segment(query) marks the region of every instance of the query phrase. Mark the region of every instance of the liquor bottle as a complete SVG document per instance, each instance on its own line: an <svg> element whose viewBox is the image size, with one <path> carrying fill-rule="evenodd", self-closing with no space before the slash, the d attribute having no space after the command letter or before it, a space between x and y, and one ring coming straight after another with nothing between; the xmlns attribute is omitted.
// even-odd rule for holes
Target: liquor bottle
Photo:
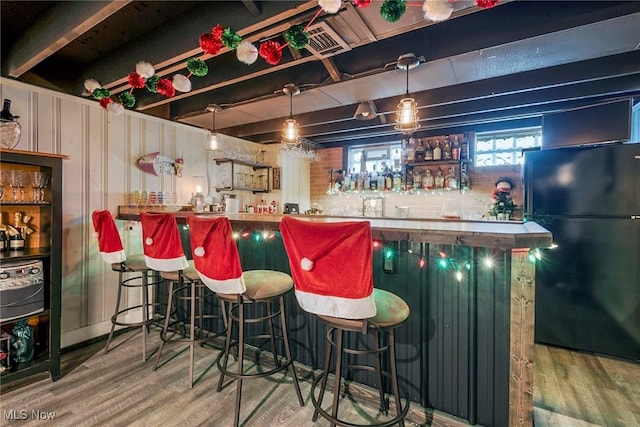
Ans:
<svg viewBox="0 0 640 427"><path fill-rule="evenodd" d="M465 135L464 135L461 143L460 146L460 160L468 160L469 158L469 145Z"/></svg>
<svg viewBox="0 0 640 427"><path fill-rule="evenodd" d="M402 187L402 176L399 170L394 173L393 180L393 190L396 191L401 191Z"/></svg>
<svg viewBox="0 0 640 427"><path fill-rule="evenodd" d="M470 179L466 169L466 165L463 164L461 168L460 187L461 189L465 190L470 188Z"/></svg>
<svg viewBox="0 0 640 427"><path fill-rule="evenodd" d="M442 150L442 156L443 160L450 160L452 159L451 146L448 134L445 138L444 144Z"/></svg>
<svg viewBox="0 0 640 427"><path fill-rule="evenodd" d="M0 120L3 121L13 121L16 119L15 118L10 111L11 105L11 100L9 99L4 99L3 102L3 107L1 111L0 112Z"/></svg>
<svg viewBox="0 0 640 427"><path fill-rule="evenodd" d="M0 252L3 252L8 250L9 248L9 244L5 230L0 230Z"/></svg>
<svg viewBox="0 0 640 427"><path fill-rule="evenodd" d="M416 190L420 189L422 186L422 179L420 169L416 168L414 171L413 182L413 189Z"/></svg>
<svg viewBox="0 0 640 427"><path fill-rule="evenodd" d="M357 190L359 190L360 191L364 189L364 184L365 176L367 175L366 172L361 172L358 174L357 181L357 186L356 184Z"/></svg>
<svg viewBox="0 0 640 427"><path fill-rule="evenodd" d="M453 141L451 149L452 160L459 160L460 158L460 146L457 135L455 135Z"/></svg>
<svg viewBox="0 0 640 427"><path fill-rule="evenodd" d="M425 160L425 148L422 139L420 139L420 141L415 151L415 162L424 162Z"/></svg>
<svg viewBox="0 0 640 427"><path fill-rule="evenodd" d="M401 162L403 165L407 163L408 159L408 140L402 140L402 150L401 157L402 161Z"/></svg>
<svg viewBox="0 0 640 427"><path fill-rule="evenodd" d="M9 248L12 250L17 251L24 250L25 246L25 242L22 231L20 228L16 228L17 232L12 234L10 234L9 241Z"/></svg>
<svg viewBox="0 0 640 427"><path fill-rule="evenodd" d="M438 161L442 160L442 149L440 145L440 143L438 139L436 139L435 145L433 151L433 159L434 161Z"/></svg>
<svg viewBox="0 0 640 427"><path fill-rule="evenodd" d="M458 187L458 179L455 173L455 168L453 167L452 166L449 170L448 176L446 177L447 187L445 188L453 189L457 189Z"/></svg>
<svg viewBox="0 0 640 427"><path fill-rule="evenodd" d="M412 164L415 160L415 146L416 148L415 138L410 138L407 150L407 162Z"/></svg>
<svg viewBox="0 0 640 427"><path fill-rule="evenodd" d="M385 185L386 179L385 175L386 165L383 161L380 172L378 173L377 182L377 188L380 192L385 190Z"/></svg>
<svg viewBox="0 0 640 427"><path fill-rule="evenodd" d="M357 188L357 183L358 175L356 172L355 166L352 170L352 172L350 182L350 188L348 188L352 191L355 191Z"/></svg>
<svg viewBox="0 0 640 427"><path fill-rule="evenodd" d="M393 188L393 175L392 171L388 168L387 168L384 175L385 179L385 183L384 188L387 191L391 191Z"/></svg>
<svg viewBox="0 0 640 427"><path fill-rule="evenodd" d="M444 187L444 177L441 169L439 168L434 179L435 187L437 189L443 189Z"/></svg>
<svg viewBox="0 0 640 427"><path fill-rule="evenodd" d="M364 174L363 185L362 189L366 191L370 190L371 180L371 178L368 172L365 171ZM362 172L361 175L363 174Z"/></svg>
<svg viewBox="0 0 640 427"><path fill-rule="evenodd" d="M429 190L433 189L435 184L433 175L430 169L427 169L423 177L422 182L423 187L425 190Z"/></svg>
<svg viewBox="0 0 640 427"><path fill-rule="evenodd" d="M424 161L433 161L433 150L431 146L431 140L428 140L425 146L424 159Z"/></svg>
<svg viewBox="0 0 640 427"><path fill-rule="evenodd" d="M343 181L341 189L343 191L347 191L350 189L351 185L351 174L350 176L348 169L347 171L345 168L344 173Z"/></svg>
<svg viewBox="0 0 640 427"><path fill-rule="evenodd" d="M374 164L373 166L373 170L370 177L370 189L374 191L377 190L378 186L378 174L376 170L376 166Z"/></svg>

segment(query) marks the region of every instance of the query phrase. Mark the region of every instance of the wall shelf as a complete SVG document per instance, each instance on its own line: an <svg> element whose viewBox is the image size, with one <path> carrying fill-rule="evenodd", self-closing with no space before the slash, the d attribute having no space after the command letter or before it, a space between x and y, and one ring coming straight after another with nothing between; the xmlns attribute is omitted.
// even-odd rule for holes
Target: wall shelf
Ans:
<svg viewBox="0 0 640 427"><path fill-rule="evenodd" d="M235 170L236 166L251 167L253 171L262 170L268 170L272 168L272 166L264 164L257 163L240 160L225 158L214 158L214 162L218 165L230 163L231 167L231 186L220 187L216 187L216 191L220 192L223 191L250 191L255 194L258 193L270 193L270 173L266 172L266 182L264 187L259 187L243 185L236 185L240 183L235 182Z"/></svg>

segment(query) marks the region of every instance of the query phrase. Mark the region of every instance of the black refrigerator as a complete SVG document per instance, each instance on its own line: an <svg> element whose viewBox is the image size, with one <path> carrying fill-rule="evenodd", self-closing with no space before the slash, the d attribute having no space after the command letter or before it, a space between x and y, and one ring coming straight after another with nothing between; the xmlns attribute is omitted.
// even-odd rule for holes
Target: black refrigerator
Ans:
<svg viewBox="0 0 640 427"><path fill-rule="evenodd" d="M525 218L538 223L552 232L556 248L545 250L541 261L536 264L535 340L539 342L636 361L640 361L640 144L615 144L597 146L574 147L526 152L523 171Z"/></svg>

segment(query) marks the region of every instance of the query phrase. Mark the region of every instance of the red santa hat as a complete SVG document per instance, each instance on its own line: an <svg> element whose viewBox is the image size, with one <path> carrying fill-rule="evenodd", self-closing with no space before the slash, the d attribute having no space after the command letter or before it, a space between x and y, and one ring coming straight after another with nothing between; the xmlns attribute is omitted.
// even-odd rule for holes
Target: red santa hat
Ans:
<svg viewBox="0 0 640 427"><path fill-rule="evenodd" d="M287 254L289 258L291 272L294 280L296 297L301 307L308 312L335 317L353 319L365 319L375 316L376 310L373 298L372 252L372 241L370 223L366 221L357 222L318 223L299 220L289 217L284 217L281 222L280 229Z"/></svg>
<svg viewBox="0 0 640 427"><path fill-rule="evenodd" d="M153 270L166 272L186 269L189 265L184 254L182 243L175 218L172 214L166 213L154 213L140 212L140 219L142 226L143 249L146 265Z"/></svg>
<svg viewBox="0 0 640 427"><path fill-rule="evenodd" d="M126 261L126 256L120 235L114 220L109 210L97 210L92 213L92 220L95 232L94 234L98 241L98 247L103 260L109 264L120 263Z"/></svg>
<svg viewBox="0 0 640 427"><path fill-rule="evenodd" d="M205 218L189 215L188 220L191 246L193 257L194 265L203 283L214 292L229 294L242 294L247 290L242 276L242 270L237 246L232 236L232 227L227 217Z"/></svg>

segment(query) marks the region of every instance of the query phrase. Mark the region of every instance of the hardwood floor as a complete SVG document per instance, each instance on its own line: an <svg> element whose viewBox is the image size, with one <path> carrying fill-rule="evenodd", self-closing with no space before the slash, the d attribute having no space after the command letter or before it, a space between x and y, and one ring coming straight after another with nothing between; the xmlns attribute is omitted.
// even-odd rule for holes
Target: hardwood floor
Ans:
<svg viewBox="0 0 640 427"><path fill-rule="evenodd" d="M41 426L232 426L235 385L226 387L220 394L215 391L219 376L214 362L217 350L197 347L195 374L197 382L191 390L187 386L188 352L176 346L167 346L162 360L174 357L155 372L151 371L152 361L144 363L140 360L140 338L137 332L127 332L116 339L116 347L105 355L102 341L63 354L62 378L54 383L44 376L2 386L0 398L0 425ZM536 427L640 426L640 364L628 362L541 345L535 345L534 422ZM314 424L311 420L313 408L309 399L310 381L300 381L306 407L299 407L290 379L279 373L273 377L247 381L243 385L241 426L328 426L328 422L321 419ZM448 426L465 424L412 404L408 425L429 425ZM349 417L366 414L370 419L381 419L376 409L346 400L341 407ZM157 347L157 334L152 331L147 342L150 350ZM11 414L19 416L22 409L26 411L27 420L10 420ZM37 420L38 411L44 416L55 412L53 420ZM309 377L310 373L299 366L301 376Z"/></svg>

